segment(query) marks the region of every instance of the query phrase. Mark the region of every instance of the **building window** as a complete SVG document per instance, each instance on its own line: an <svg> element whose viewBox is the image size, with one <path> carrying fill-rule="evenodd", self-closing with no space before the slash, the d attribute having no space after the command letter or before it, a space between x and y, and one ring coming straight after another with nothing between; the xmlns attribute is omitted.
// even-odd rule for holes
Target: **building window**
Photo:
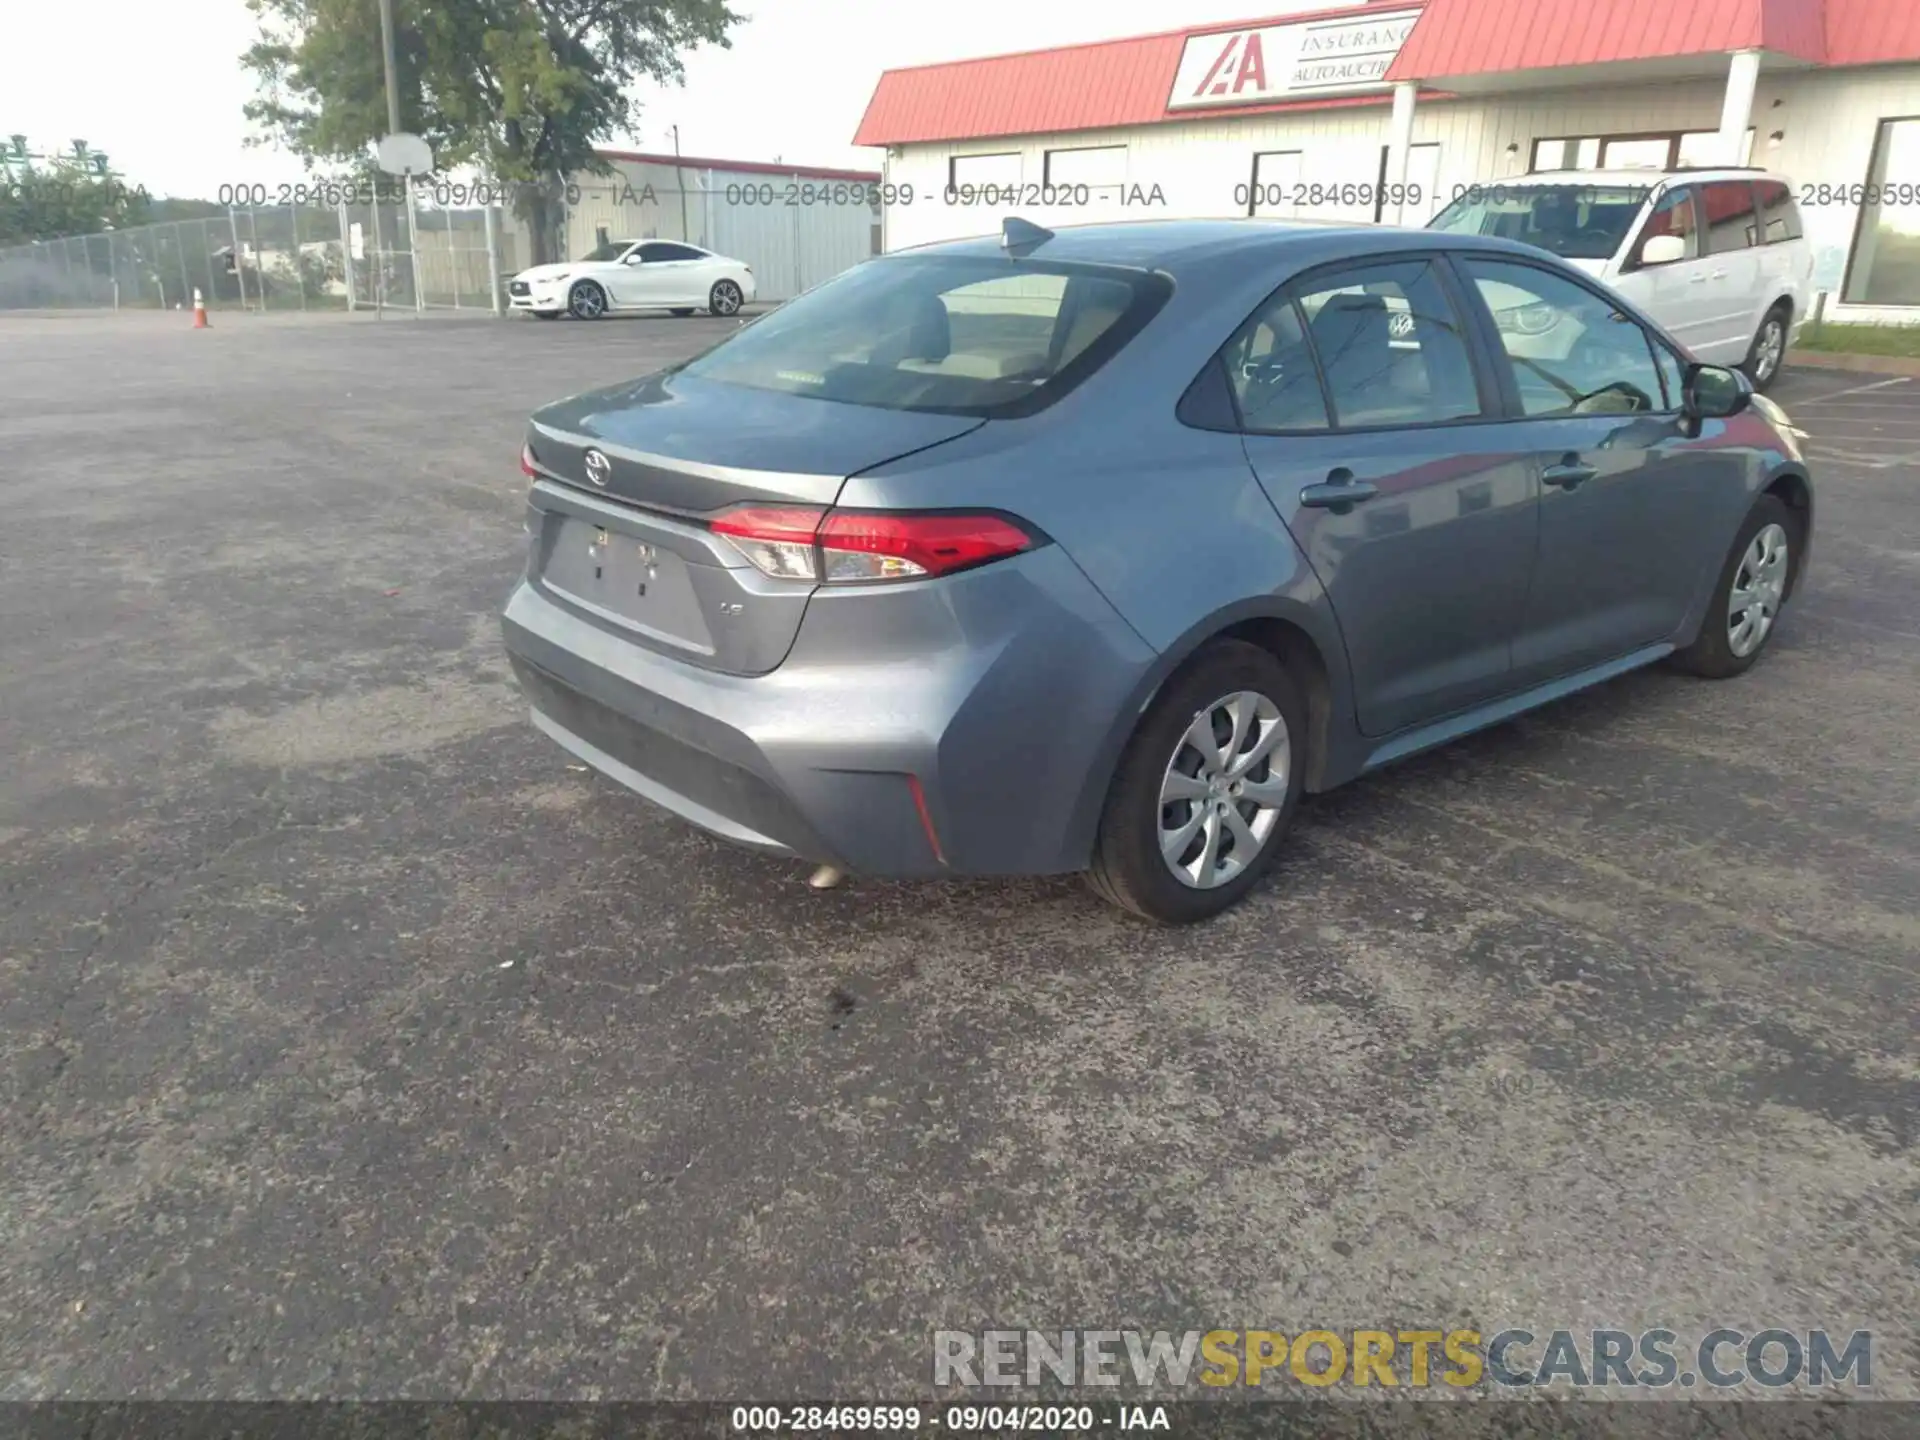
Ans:
<svg viewBox="0 0 1920 1440"><path fill-rule="evenodd" d="M962 192L961 200L964 204L969 193L978 198L978 191L1002 189L1015 190L1021 183L1021 156L1018 151L992 154L958 155L950 157L948 189Z"/></svg>
<svg viewBox="0 0 1920 1440"><path fill-rule="evenodd" d="M1533 172L1564 170L1623 169L1667 170L1713 166L1721 163L1717 157L1718 131L1636 133L1539 139L1534 142L1530 167ZM1748 129L1737 164L1744 165L1750 162L1756 131Z"/></svg>
<svg viewBox="0 0 1920 1440"><path fill-rule="evenodd" d="M1382 146L1378 182L1374 191L1372 220L1376 223L1401 224L1409 227L1424 224L1439 208L1437 193L1439 181L1440 147L1438 142L1410 145L1404 187L1396 196L1388 180L1391 146Z"/></svg>
<svg viewBox="0 0 1920 1440"><path fill-rule="evenodd" d="M1920 306L1920 187L1897 179L1920 174L1920 117L1883 120L1878 127L1852 254L1841 297L1847 303L1889 306Z"/></svg>
<svg viewBox="0 0 1920 1440"><path fill-rule="evenodd" d="M1127 148L1123 145L1047 150L1043 157L1043 188L1088 187L1094 199L1117 199L1127 174Z"/></svg>
<svg viewBox="0 0 1920 1440"><path fill-rule="evenodd" d="M1259 152L1254 155L1251 189L1248 198L1247 215L1272 218L1292 218L1296 214L1295 195L1300 179L1303 155L1299 149L1275 152Z"/></svg>
<svg viewBox="0 0 1920 1440"><path fill-rule="evenodd" d="M1705 168L1725 164L1718 158L1718 130L1683 133L1679 136L1675 154L1675 164L1681 168ZM1743 166L1750 164L1756 133L1754 129L1749 128L1744 138L1740 155L1736 163Z"/></svg>

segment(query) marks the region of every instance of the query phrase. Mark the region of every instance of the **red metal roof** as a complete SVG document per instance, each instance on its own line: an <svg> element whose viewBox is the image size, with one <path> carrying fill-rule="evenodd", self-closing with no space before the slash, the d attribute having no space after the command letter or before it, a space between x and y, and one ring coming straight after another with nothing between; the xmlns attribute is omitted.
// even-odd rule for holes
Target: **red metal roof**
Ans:
<svg viewBox="0 0 1920 1440"><path fill-rule="evenodd" d="M1443 83L1453 77L1759 49L1817 64L1854 65L1920 60L1920 4L1913 0L1424 0L1423 11L1386 78ZM1380 10L1376 3L883 72L853 141L860 146L984 139L1218 117L1223 111L1167 112L1167 102L1187 38ZM1232 108L1235 115L1384 103L1384 96L1328 97ZM840 177L839 173L688 159L687 163ZM1394 9L1422 8L1423 0L1399 0Z"/></svg>
<svg viewBox="0 0 1920 1440"><path fill-rule="evenodd" d="M1769 49L1819 63L1826 57L1820 0L1525 0L1431 0L1388 72L1390 80L1427 79L1599 64L1626 60Z"/></svg>
<svg viewBox="0 0 1920 1440"><path fill-rule="evenodd" d="M1920 60L1920 6L1909 0L1826 0L1826 59L1831 65L1851 65Z"/></svg>
<svg viewBox="0 0 1920 1440"><path fill-rule="evenodd" d="M1377 3L1160 32L1150 35L884 71L854 138L854 144L873 146L1106 128L1218 114L1214 112L1167 113L1167 103L1187 38L1337 16L1364 15L1383 8ZM1334 97L1234 107L1235 115L1384 103L1384 95ZM1392 9L1417 9L1425 0L1404 0Z"/></svg>
<svg viewBox="0 0 1920 1440"><path fill-rule="evenodd" d="M607 159L700 169L709 169L855 182L879 182L882 177L879 171L855 170L769 162L732 160L598 148L595 153Z"/></svg>

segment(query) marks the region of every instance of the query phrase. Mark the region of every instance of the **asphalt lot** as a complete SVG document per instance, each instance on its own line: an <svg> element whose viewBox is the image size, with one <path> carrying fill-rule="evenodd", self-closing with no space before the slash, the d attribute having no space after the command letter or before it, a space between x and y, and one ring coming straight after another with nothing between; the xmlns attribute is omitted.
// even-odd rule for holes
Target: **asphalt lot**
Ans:
<svg viewBox="0 0 1920 1440"><path fill-rule="evenodd" d="M270 319L137 316L0 319L0 1397L893 1397L927 1390L935 1328L1593 1326L1872 1328L1877 1395L1920 1397L1920 1136L1920 383L1794 371L1777 394L1813 436L1821 507L1812 574L1762 667L1730 684L1644 672L1309 803L1278 877L1222 922L1176 934L1136 926L1069 881L807 890L804 869L727 850L578 768L526 723L501 658L495 614L523 557L517 440L532 405L682 354L725 322Z"/></svg>

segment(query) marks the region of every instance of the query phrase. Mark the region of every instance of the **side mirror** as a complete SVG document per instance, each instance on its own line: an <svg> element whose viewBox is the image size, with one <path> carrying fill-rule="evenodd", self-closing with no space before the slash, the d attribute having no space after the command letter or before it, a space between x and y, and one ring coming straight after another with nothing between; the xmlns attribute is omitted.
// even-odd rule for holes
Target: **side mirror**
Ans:
<svg viewBox="0 0 1920 1440"><path fill-rule="evenodd" d="M1640 263L1649 267L1671 264L1686 259L1686 243L1683 236L1672 234L1660 234L1648 238L1641 248Z"/></svg>
<svg viewBox="0 0 1920 1440"><path fill-rule="evenodd" d="M625 256L622 263L626 265L639 265L644 263L644 257L640 252L636 251Z"/></svg>
<svg viewBox="0 0 1920 1440"><path fill-rule="evenodd" d="M1686 372L1683 390L1683 412L1692 419L1729 418L1749 408L1754 394L1751 383L1742 372L1725 367L1695 363Z"/></svg>

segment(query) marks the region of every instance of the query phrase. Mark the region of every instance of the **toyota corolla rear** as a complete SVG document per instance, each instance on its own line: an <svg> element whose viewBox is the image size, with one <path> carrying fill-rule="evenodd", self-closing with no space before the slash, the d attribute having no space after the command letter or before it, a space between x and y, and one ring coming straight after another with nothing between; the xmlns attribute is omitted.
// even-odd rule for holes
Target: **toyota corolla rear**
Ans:
<svg viewBox="0 0 1920 1440"><path fill-rule="evenodd" d="M594 768L706 830L744 845L875 874L1030 873L1081 869L1067 830L1088 772L1087 734L1106 730L1151 656L1053 539L1020 516L972 506L957 492L934 510L845 509L836 504L848 479L875 468L934 464L943 448L985 426L1018 423L1091 376L1165 301L1165 282L1141 271L933 255L875 260L771 313L689 362L631 384L562 401L535 414L521 463L531 477L528 567L503 616L507 647L539 728Z"/></svg>

